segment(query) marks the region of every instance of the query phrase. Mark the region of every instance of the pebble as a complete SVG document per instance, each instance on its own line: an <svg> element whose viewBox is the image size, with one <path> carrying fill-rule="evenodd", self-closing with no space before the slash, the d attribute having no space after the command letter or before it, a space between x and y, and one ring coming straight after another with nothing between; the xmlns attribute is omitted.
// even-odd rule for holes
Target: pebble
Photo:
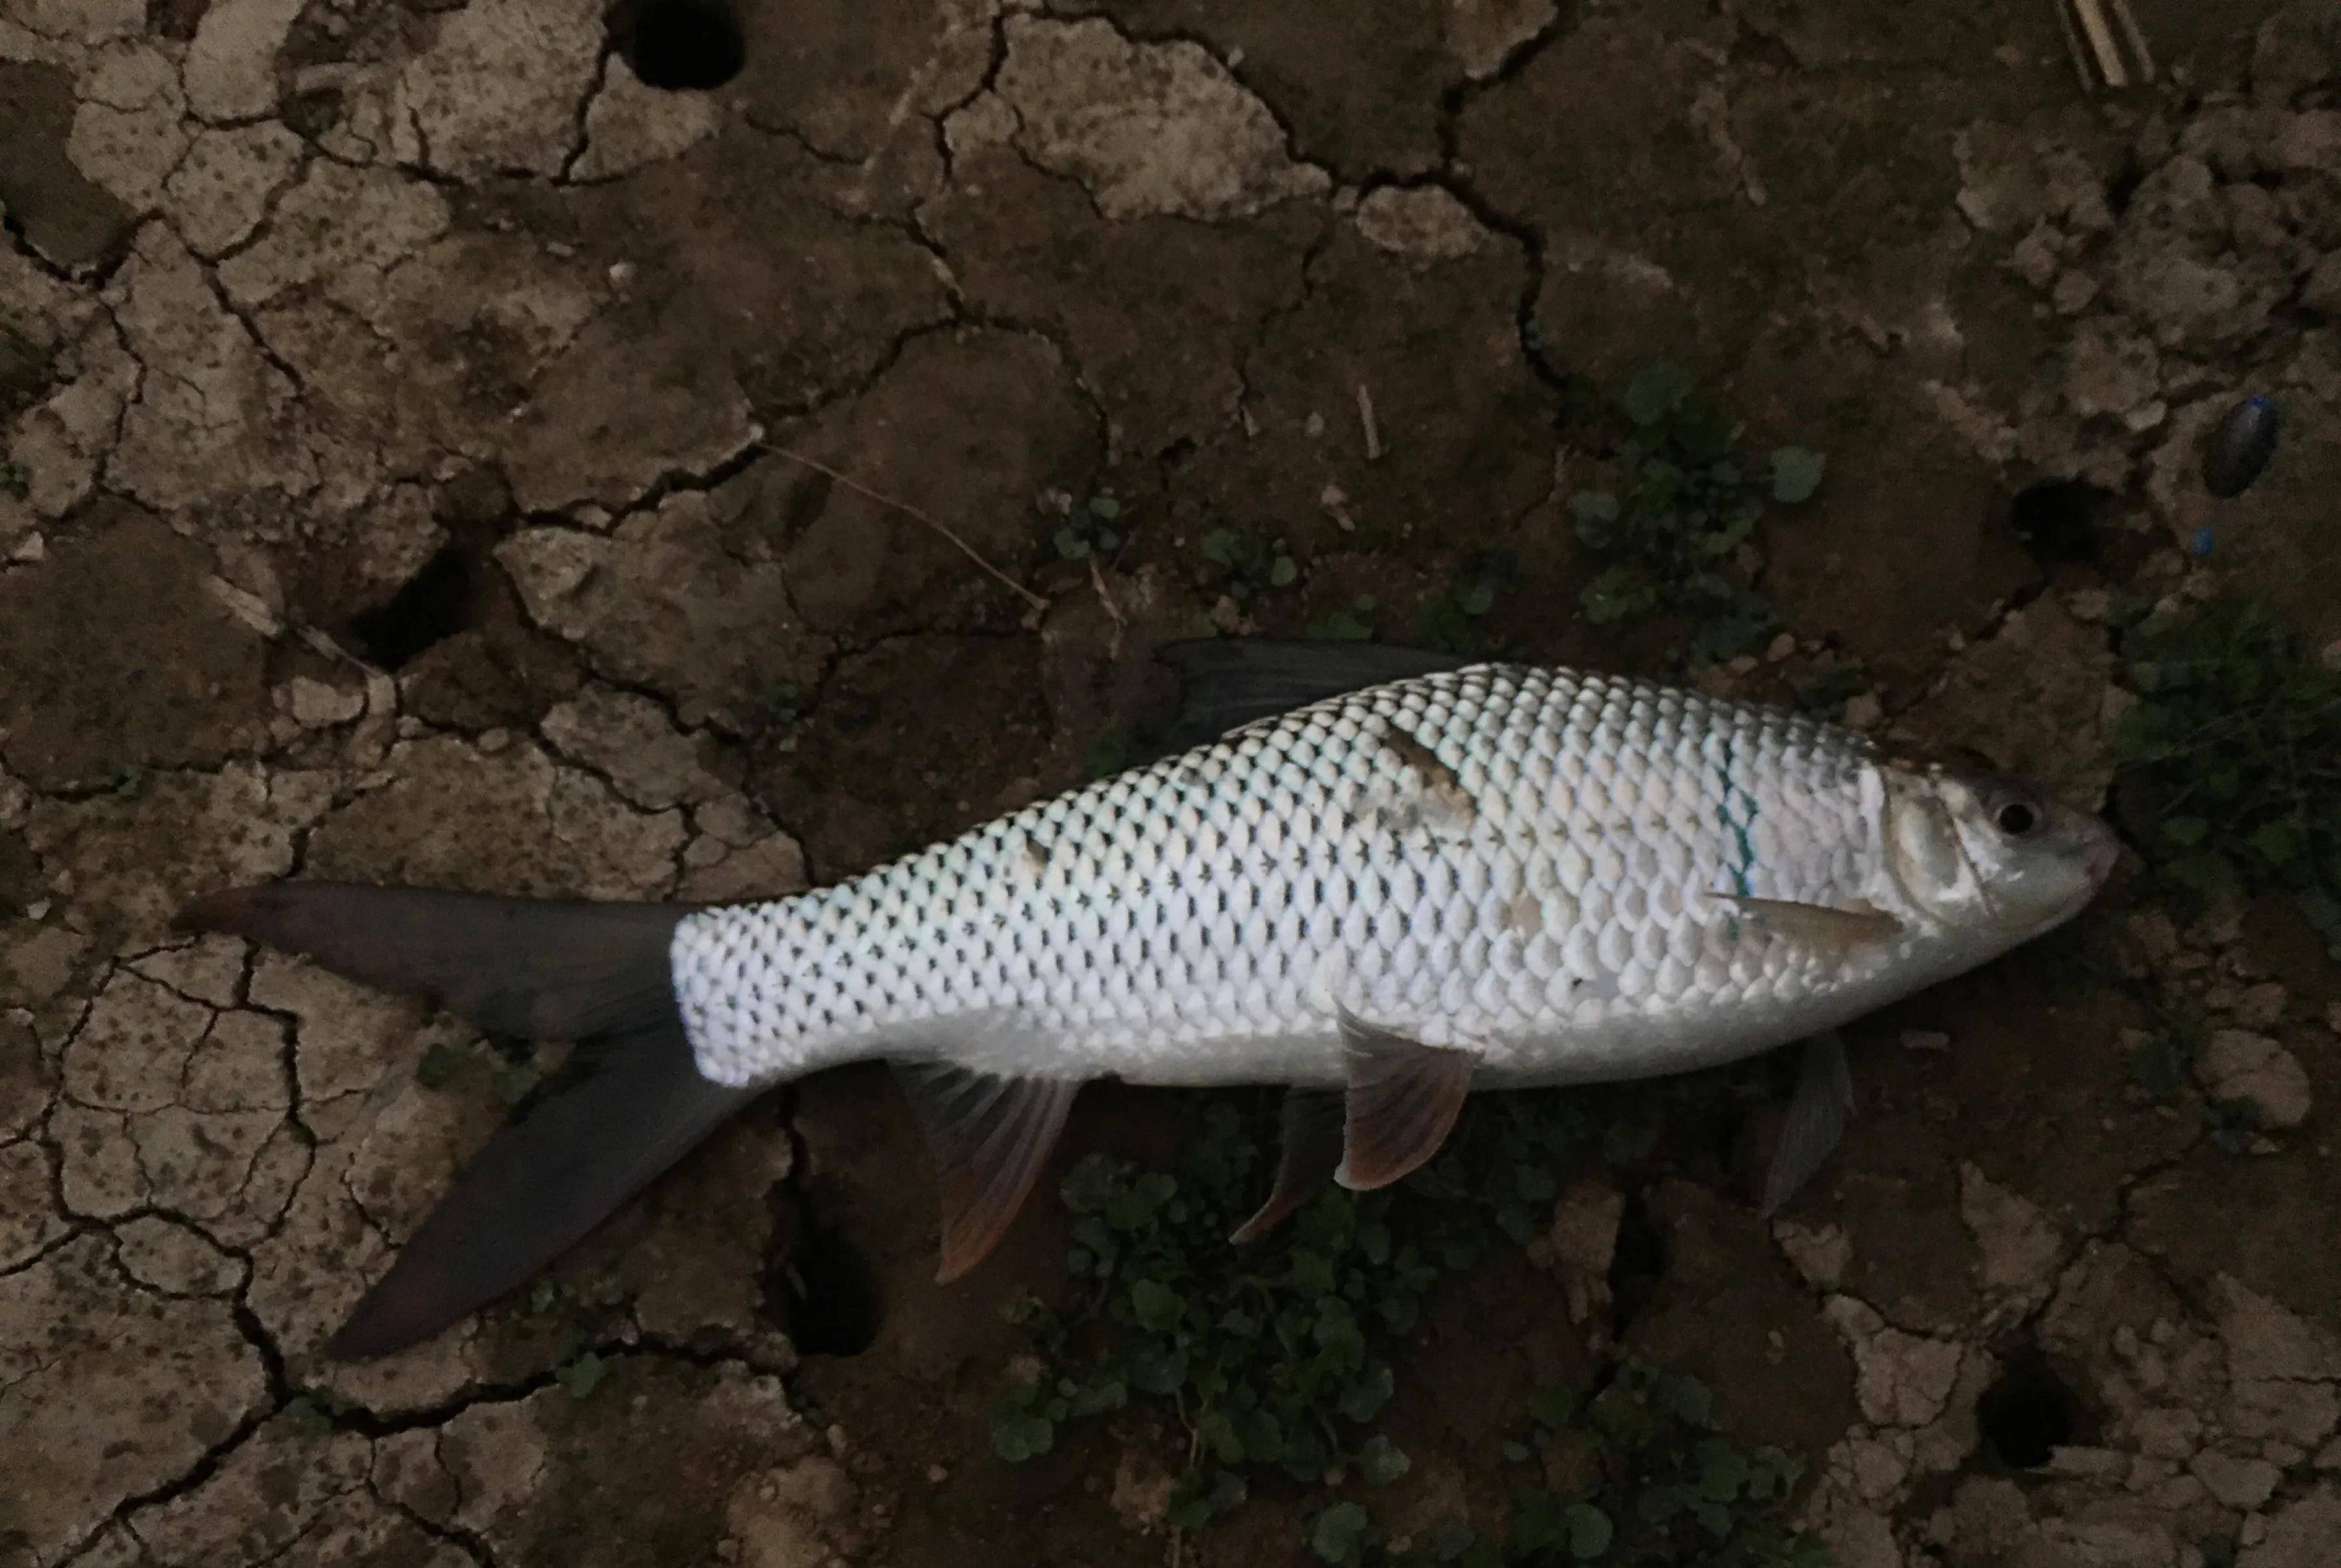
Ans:
<svg viewBox="0 0 2341 1568"><path fill-rule="evenodd" d="M2217 428L2207 448L2203 469L2204 485L2215 498L2230 499L2239 495L2261 476L2276 452L2281 421L2275 404L2264 396L2245 397L2232 408Z"/></svg>

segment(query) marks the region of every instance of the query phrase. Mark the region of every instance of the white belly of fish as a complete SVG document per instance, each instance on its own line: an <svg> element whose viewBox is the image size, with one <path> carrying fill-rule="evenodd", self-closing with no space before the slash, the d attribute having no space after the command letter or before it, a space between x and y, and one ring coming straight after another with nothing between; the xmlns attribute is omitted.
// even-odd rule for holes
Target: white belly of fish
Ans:
<svg viewBox="0 0 2341 1568"><path fill-rule="evenodd" d="M1375 687L1250 725L1205 747L1039 804L839 886L766 904L701 911L680 923L672 951L676 993L701 1072L722 1084L761 1083L861 1057L931 1058L1001 1075L1157 1083L1340 1082L1341 1012L1427 1044L1470 1048L1486 1085L1580 1081L1684 1070L1760 1050L1854 1017L1949 971L1884 864L1882 783L1864 740L1808 719L1666 688L1560 670L1489 665ZM1850 952L1765 930L1735 898L1874 910L1905 918L1904 935Z"/></svg>

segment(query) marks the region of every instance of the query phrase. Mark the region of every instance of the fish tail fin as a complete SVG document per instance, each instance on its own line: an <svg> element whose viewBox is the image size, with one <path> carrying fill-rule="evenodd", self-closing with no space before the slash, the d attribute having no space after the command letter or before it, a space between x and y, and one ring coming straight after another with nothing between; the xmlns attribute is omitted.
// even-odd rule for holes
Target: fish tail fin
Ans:
<svg viewBox="0 0 2341 1568"><path fill-rule="evenodd" d="M341 1360L377 1357L427 1338L528 1279L754 1098L761 1090L717 1085L699 1074L673 995L668 950L683 907L527 899L322 882L231 889L199 899L178 915L179 929L229 934L305 956L332 971L372 986L423 997L493 1033L577 1042L566 1065L492 1137L326 1346Z"/></svg>

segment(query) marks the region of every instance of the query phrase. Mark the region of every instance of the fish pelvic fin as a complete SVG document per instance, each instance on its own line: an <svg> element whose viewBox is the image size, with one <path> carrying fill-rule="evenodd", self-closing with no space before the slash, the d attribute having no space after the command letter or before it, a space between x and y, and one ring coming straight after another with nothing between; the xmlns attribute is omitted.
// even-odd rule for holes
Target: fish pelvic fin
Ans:
<svg viewBox="0 0 2341 1568"><path fill-rule="evenodd" d="M1371 1190L1398 1181L1434 1157L1451 1131L1470 1087L1477 1057L1464 1049L1433 1047L1361 1021L1344 1010L1340 1017L1345 1059L1343 1156L1334 1176L1338 1184L1353 1190Z"/></svg>
<svg viewBox="0 0 2341 1568"><path fill-rule="evenodd" d="M897 1062L894 1067L936 1162L941 1211L941 1256L936 1281L948 1284L971 1271L991 1251L1015 1219L1054 1151L1080 1081L997 1076L940 1062Z"/></svg>
<svg viewBox="0 0 2341 1568"><path fill-rule="evenodd" d="M1332 1091L1293 1087L1287 1091L1281 1105L1280 1163L1270 1194L1260 1208L1229 1236L1231 1243L1241 1246L1263 1237L1331 1182L1341 1161L1345 1116L1343 1096Z"/></svg>
<svg viewBox="0 0 2341 1568"><path fill-rule="evenodd" d="M525 1282L756 1097L760 1089L723 1087L700 1076L672 991L668 948L683 907L524 899L323 882L232 889L197 900L177 917L179 929L229 934L305 956L334 973L386 989L423 996L493 1032L577 1042L566 1064L490 1138L325 1347L339 1360L378 1357L423 1341Z"/></svg>

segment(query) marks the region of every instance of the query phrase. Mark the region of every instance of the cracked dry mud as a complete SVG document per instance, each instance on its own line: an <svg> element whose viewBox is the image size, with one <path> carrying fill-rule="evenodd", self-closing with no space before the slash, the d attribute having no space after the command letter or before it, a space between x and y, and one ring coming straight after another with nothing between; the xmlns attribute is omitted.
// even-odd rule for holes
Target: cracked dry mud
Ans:
<svg viewBox="0 0 2341 1568"><path fill-rule="evenodd" d="M169 912L198 889L297 874L613 898L737 898L837 876L1071 781L1141 699L1145 650L1210 617L1288 634L1370 592L1390 638L1482 551L1517 562L1482 629L1526 656L1652 669L1680 627L1599 634L1577 617L1565 375L1610 388L1661 352L1720 383L1757 435L1829 452L1821 497L1761 536L1763 578L1790 635L1707 680L1752 695L1849 658L1873 679L1846 716L1895 736L1972 746L2094 806L2111 778L2107 595L2245 588L2322 648L2341 638L2331 506L2341 465L2341 30L2317 4L2135 2L2168 72L2167 92L2084 104L2044 0L1881 7L1848 0L1380 0L1357 19L1218 0L738 0L742 69L712 89L646 85L593 0L0 0L0 1563L926 1564L1161 1561L1160 1432L1099 1425L1024 1468L992 1457L981 1419L1021 1345L999 1309L1061 1283L1062 1217L1044 1201L974 1278L932 1285L926 1166L882 1078L851 1071L772 1099L606 1226L539 1289L384 1363L333 1365L319 1345L533 1071L448 1020L233 942L172 938ZM1760 1067L1684 1101L1621 1090L1610 1104L1660 1128L1647 1161L1579 1179L1540 1256L1434 1308L1401 1357L1394 1518L1475 1491L1532 1379L1585 1367L1593 1335L1706 1377L1736 1428L1816 1459L1801 1505L1848 1568L2194 1568L2223 1539L2242 1568L2328 1568L2341 1528L2341 984L2276 911L2179 931L2141 894L2117 894L2073 931L1853 1030L1863 1115L1817 1186L1767 1228L1717 1158ZM2201 1096L2150 1101L2124 1069L2155 985L2190 993L2216 1021L2203 1088L2256 1105L2265 1131L2241 1154L2210 1137ZM2283 459L2240 503L2213 502L2194 478L2202 434L2240 391L2285 401ZM1237 608L1202 582L1199 537L1223 525L1283 539L1300 581ZM1066 1151L1170 1147L1187 1100L1097 1092ZM1298 1494L1178 1546L1202 1565L1299 1558ZM1067 506L1111 491L1130 542L1094 575L1049 548ZM790 1273L839 1285L838 1248L858 1248L879 1312L844 1325L792 1305ZM1655 1229L1658 1277L1610 1297L1620 1183ZM2089 522L2092 551L2028 550L2010 521L2017 503ZM1038 613L937 531L831 471L924 511L1046 602Z"/></svg>

